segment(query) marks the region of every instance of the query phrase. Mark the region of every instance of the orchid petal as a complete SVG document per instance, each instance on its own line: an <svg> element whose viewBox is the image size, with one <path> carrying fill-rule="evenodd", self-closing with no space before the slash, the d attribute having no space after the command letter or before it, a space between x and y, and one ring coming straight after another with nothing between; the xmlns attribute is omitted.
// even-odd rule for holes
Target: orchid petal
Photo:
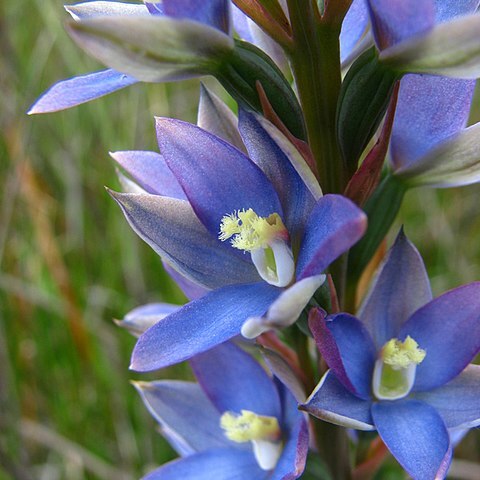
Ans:
<svg viewBox="0 0 480 480"><path fill-rule="evenodd" d="M163 260L162 262L165 270L178 286L189 300L194 300L199 298L205 295L208 291L210 290L196 283L182 275L171 266L169 265L167 261Z"/></svg>
<svg viewBox="0 0 480 480"><path fill-rule="evenodd" d="M136 307L125 315L122 321L116 322L118 326L126 329L135 336L139 336L145 332L149 328L170 314L180 309L181 305L176 305L165 303L152 303Z"/></svg>
<svg viewBox="0 0 480 480"><path fill-rule="evenodd" d="M480 0L435 0L436 12L436 22L439 23L444 22L465 14L474 13L477 9L480 3Z"/></svg>
<svg viewBox="0 0 480 480"><path fill-rule="evenodd" d="M325 281L325 274L305 278L300 281L295 283L281 293L278 297L270 306L265 315L261 316L251 316L243 325L241 331L242 335L247 338L254 338L268 330L275 328L284 328L289 326L297 321L302 311L306 306L316 291Z"/></svg>
<svg viewBox="0 0 480 480"><path fill-rule="evenodd" d="M90 1L75 4L73 5L65 5L65 10L72 16L74 20L79 20L99 16L130 15L134 16L143 15L150 15L145 5L141 4L126 3L115 1Z"/></svg>
<svg viewBox="0 0 480 480"><path fill-rule="evenodd" d="M417 367L414 391L420 391L429 390L443 385L458 375L470 362L480 350L480 282L474 282L443 294L415 312L401 329L399 338L404 339L409 334L427 354L424 359Z"/></svg>
<svg viewBox="0 0 480 480"><path fill-rule="evenodd" d="M272 379L253 357L229 341L192 358L190 362L196 377L206 394L220 413L228 411L239 413L243 410L249 410L258 415L272 416L280 419L281 411L280 399Z"/></svg>
<svg viewBox="0 0 480 480"><path fill-rule="evenodd" d="M166 164L162 156L156 152L144 151L118 151L110 154L113 159L148 193L166 196L181 199L186 199L184 192L174 176Z"/></svg>
<svg viewBox="0 0 480 480"><path fill-rule="evenodd" d="M416 248L408 239L401 230L392 248L359 312L359 317L369 331L378 352L387 341L397 336L402 325L406 322L413 312L430 301L432 297L428 276L422 259Z"/></svg>
<svg viewBox="0 0 480 480"><path fill-rule="evenodd" d="M301 409L319 418L334 424L365 431L375 430L371 416L370 411L371 402L359 398L347 390L331 371L327 371L317 386Z"/></svg>
<svg viewBox="0 0 480 480"><path fill-rule="evenodd" d="M399 72L422 73L474 80L480 76L480 40L478 34L480 19L478 15L473 14L459 17L448 22L436 25L431 31L413 38L382 51L379 56L380 62L388 68Z"/></svg>
<svg viewBox="0 0 480 480"><path fill-rule="evenodd" d="M278 385L282 398L284 417L282 421L282 425L286 430L288 435L280 458L275 468L268 480L292 480L298 478L302 473L305 467L309 444L308 428L304 413L298 411L298 403L285 385Z"/></svg>
<svg viewBox="0 0 480 480"><path fill-rule="evenodd" d="M428 153L414 163L396 171L395 176L401 178L410 186L430 186L442 188L472 184L480 180L480 122L467 128Z"/></svg>
<svg viewBox="0 0 480 480"><path fill-rule="evenodd" d="M148 193L135 182L121 171L120 168L116 168L116 174L120 184L121 188L124 193L136 193L134 194L143 193L141 194Z"/></svg>
<svg viewBox="0 0 480 480"><path fill-rule="evenodd" d="M238 121L236 117L227 105L216 95L211 91L201 82L200 89L200 95L198 111L197 125L202 129L226 141L240 150L245 153L246 150L237 127Z"/></svg>
<svg viewBox="0 0 480 480"><path fill-rule="evenodd" d="M376 355L375 347L366 329L358 319L351 315L342 313L323 318L319 315L309 324L320 352L337 379L353 394L363 399L370 399L371 382Z"/></svg>
<svg viewBox="0 0 480 480"><path fill-rule="evenodd" d="M240 10L232 1L232 15L234 28L239 37L244 40L250 43L254 43L253 37L249 25L248 18L242 10Z"/></svg>
<svg viewBox="0 0 480 480"><path fill-rule="evenodd" d="M242 260L241 256L233 255L227 248L218 248L218 243L216 239L211 237L197 218L188 202L176 199L147 194L125 194L110 192L122 209L128 221L136 233L170 264L183 275L204 287L215 288L234 283L245 283L257 280L259 276L252 264Z"/></svg>
<svg viewBox="0 0 480 480"><path fill-rule="evenodd" d="M29 110L27 114L36 114L54 112L76 106L124 88L138 82L135 78L129 76L111 69L101 71L97 72L75 77L58 82L51 87L35 102Z"/></svg>
<svg viewBox="0 0 480 480"><path fill-rule="evenodd" d="M304 278L322 273L331 263L359 240L365 231L366 227L366 215L349 200L342 196L329 194L319 199L306 223L306 230L302 242L297 263L297 279L300 280Z"/></svg>
<svg viewBox="0 0 480 480"><path fill-rule="evenodd" d="M281 147L263 126L259 116L240 109L239 116L239 129L250 157L262 170L276 189L283 207L285 218L285 224L292 238L302 234L307 215L312 209L315 203L314 198L297 172Z"/></svg>
<svg viewBox="0 0 480 480"><path fill-rule="evenodd" d="M396 44L429 29L433 26L435 19L435 9L434 0L368 0L370 11L373 32L377 44L381 50Z"/></svg>
<svg viewBox="0 0 480 480"><path fill-rule="evenodd" d="M320 185L312 170L298 150L285 136L285 135L269 121L263 117L255 114L253 115L261 126L286 156L297 173L303 181L313 197L317 201L323 194Z"/></svg>
<svg viewBox="0 0 480 480"><path fill-rule="evenodd" d="M144 0L145 5L151 15L164 15L164 11L163 9L162 2L149 2Z"/></svg>
<svg viewBox="0 0 480 480"><path fill-rule="evenodd" d="M294 372L284 357L275 351L265 348L264 347L261 351L263 357L268 367L272 372L288 389L294 396L297 402L304 402L306 398L304 388L300 380Z"/></svg>
<svg viewBox="0 0 480 480"><path fill-rule="evenodd" d="M130 75L138 80L149 82L161 82L191 78L211 73L218 65L222 58L233 49L233 39L216 29L187 19L178 20L165 16L142 16L103 16L68 22L67 29L70 35L84 50L98 60L120 72Z"/></svg>
<svg viewBox="0 0 480 480"><path fill-rule="evenodd" d="M288 63L287 58L283 50L277 42L276 42L257 25L254 21L247 17L247 23L251 33L252 39L252 43L265 52L275 63L283 73L288 70Z"/></svg>
<svg viewBox="0 0 480 480"><path fill-rule="evenodd" d="M180 1L176 0L162 0L161 4L164 15L176 18L187 18L218 29L229 34L231 29L230 22L229 0L184 0Z"/></svg>
<svg viewBox="0 0 480 480"><path fill-rule="evenodd" d="M431 405L439 412L448 428L465 429L476 427L480 425L480 366L471 364L461 373L455 378L443 386L427 392L415 393L414 398L421 400Z"/></svg>
<svg viewBox="0 0 480 480"><path fill-rule="evenodd" d="M410 166L417 170L416 162L422 163L422 158L432 149L459 132L464 128L468 120L475 82L449 78L419 75L407 75L401 81L391 140L393 168L396 170Z"/></svg>
<svg viewBox="0 0 480 480"><path fill-rule="evenodd" d="M190 448L190 453L221 447L233 445L225 436L220 426L220 416L198 384L192 382L163 380L152 382L134 382L134 385L140 394L148 410L161 426L174 433L176 440L182 444L184 449Z"/></svg>
<svg viewBox="0 0 480 480"><path fill-rule="evenodd" d="M180 479L187 480L243 480L247 479L252 480L265 480L268 476L268 472L262 471L258 465L252 452L232 448L228 449L224 449L212 449L181 459L170 462L164 465L158 469L145 476L142 480L176 480Z"/></svg>
<svg viewBox="0 0 480 480"><path fill-rule="evenodd" d="M252 208L259 216L266 217L275 212L282 216L281 206L274 188L260 169L242 153L227 143L194 125L179 120L157 117L156 122L160 150L170 168L183 188L198 217L212 235L218 236L220 224L224 216L242 209ZM240 182L243 188L237 188Z"/></svg>
<svg viewBox="0 0 480 480"><path fill-rule="evenodd" d="M132 355L132 369L138 371L149 371L157 369L183 361L226 341L239 334L241 326L246 319L250 316L262 314L280 293L279 289L263 283L229 286L210 292L200 299L193 301L155 325L139 338Z"/></svg>
<svg viewBox="0 0 480 480"><path fill-rule="evenodd" d="M354 51L359 42L366 32L369 24L369 13L366 0L354 0L351 5L343 21L340 37L340 50L342 63L348 59Z"/></svg>
<svg viewBox="0 0 480 480"><path fill-rule="evenodd" d="M433 407L425 403L412 400L400 400L402 401L380 402L372 405L372 415L377 429L382 439L393 455L405 470L415 479L425 479L444 478L451 460L451 451L448 432L442 419Z"/></svg>

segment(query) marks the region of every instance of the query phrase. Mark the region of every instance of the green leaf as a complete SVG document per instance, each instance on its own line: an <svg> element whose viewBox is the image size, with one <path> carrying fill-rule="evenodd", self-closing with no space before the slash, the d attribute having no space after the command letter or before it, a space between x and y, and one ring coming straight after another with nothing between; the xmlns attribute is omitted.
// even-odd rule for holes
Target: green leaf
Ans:
<svg viewBox="0 0 480 480"><path fill-rule="evenodd" d="M387 174L379 186L366 203L364 210L368 217L368 227L365 235L350 251L348 259L348 275L349 281L357 280L371 259L393 223L400 208L405 193L408 187L402 181L392 174Z"/></svg>
<svg viewBox="0 0 480 480"><path fill-rule="evenodd" d="M291 133L297 138L305 140L306 136L302 112L298 100L289 83L277 66L265 53L253 45L243 41L235 40L235 48L228 58L224 60L220 68L214 74L231 96L243 107L258 113L262 114L263 112L257 89L257 81L261 84L269 101L275 112Z"/></svg>
<svg viewBox="0 0 480 480"><path fill-rule="evenodd" d="M395 69L400 72L423 73L470 79L480 78L480 15L468 15L453 20L449 22L437 25L426 33L395 45L381 52L379 57L381 63L387 67Z"/></svg>
<svg viewBox="0 0 480 480"><path fill-rule="evenodd" d="M342 84L337 109L337 136L341 151L351 176L356 170L359 158L377 129L387 109L393 90L395 82L400 77L397 73L379 63L376 49L372 47L361 55L350 68Z"/></svg>

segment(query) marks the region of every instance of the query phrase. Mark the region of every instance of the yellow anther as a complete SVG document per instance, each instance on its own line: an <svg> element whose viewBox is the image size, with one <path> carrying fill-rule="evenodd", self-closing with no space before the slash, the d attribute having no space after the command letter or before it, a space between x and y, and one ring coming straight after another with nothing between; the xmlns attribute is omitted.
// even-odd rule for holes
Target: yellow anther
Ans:
<svg viewBox="0 0 480 480"><path fill-rule="evenodd" d="M260 217L251 209L237 211L229 215L225 215L222 219L220 227L219 239L223 241L231 238L231 243L234 248L246 251L250 251L262 248L266 248L271 241L278 237L285 239L288 237L286 228L278 214L274 213L267 217Z"/></svg>
<svg viewBox="0 0 480 480"><path fill-rule="evenodd" d="M263 440L274 441L279 439L280 435L280 429L278 421L275 417L265 416L258 415L251 411L246 410L242 410L240 416L231 412L227 412L223 414L220 420L221 428L225 430L225 435L231 440L238 443L242 443L255 440Z"/></svg>
<svg viewBox="0 0 480 480"><path fill-rule="evenodd" d="M384 363L395 369L404 369L414 364L417 365L423 361L426 355L425 350L419 348L418 344L414 339L409 336L408 335L404 342L394 338L388 341L384 346L382 350L382 358Z"/></svg>

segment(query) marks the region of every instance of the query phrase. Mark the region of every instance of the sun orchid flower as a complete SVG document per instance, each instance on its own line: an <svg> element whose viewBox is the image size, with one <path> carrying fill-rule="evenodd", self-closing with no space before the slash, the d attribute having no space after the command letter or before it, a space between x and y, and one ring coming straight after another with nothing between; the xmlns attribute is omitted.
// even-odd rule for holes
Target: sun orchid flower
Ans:
<svg viewBox="0 0 480 480"><path fill-rule="evenodd" d="M137 388L150 412L159 423L162 433L181 457L148 474L143 480L165 480L182 478L187 480L244 478L250 480L296 479L303 473L308 449L308 431L305 415L298 411L296 400L287 388L276 377L272 377L248 354L233 344L227 342L192 358L190 362L198 382L176 381L138 382L134 384Z"/></svg>
<svg viewBox="0 0 480 480"><path fill-rule="evenodd" d="M192 34L203 40L183 45L186 50L193 49L188 61L191 62L193 57L202 57L202 43L206 47L210 41L221 49L233 49L232 36L233 29L240 38L256 45L272 57L281 68L287 69L285 56L281 48L239 9L233 5L233 14L230 13L231 2L227 0L165 0L161 2L130 3L115 1L91 1L64 6L75 22L98 21L108 18L112 21L128 21L144 23L150 22L152 18L163 18L163 24L152 26L165 36L173 37L175 31L184 20L180 27L187 31L189 26L195 30ZM125 88L140 81L151 81L155 82L172 81L203 75L209 73L196 66L182 64L180 50L176 53L172 50L172 59L165 58L165 65L160 68L158 64L152 68L145 67L144 75L150 75L144 78L124 73L117 67L86 74L57 82L34 103L28 113L33 114L53 112L73 107ZM342 59L346 61L354 55L367 29L368 21L368 14L364 0L355 0L346 18L340 39L342 51ZM175 41L171 39L161 47L165 52L175 48ZM155 38L151 40L159 45L159 39ZM179 35L178 44L182 43L182 35ZM107 53L106 57L112 57L111 53Z"/></svg>
<svg viewBox="0 0 480 480"><path fill-rule="evenodd" d="M479 124L466 128L476 81L430 75L410 74L403 77L401 81L391 139L391 164L395 175L414 185L427 185L439 187L457 186L475 182L480 179L479 156L472 151L475 146L479 151L478 136ZM480 4L479 0L467 0L463 1L451 0L425 0L412 2L408 6L403 2L406 17L402 23L397 16L397 4L393 10L391 2L382 0L370 1L373 14L374 32L379 41L391 46L422 31L463 16L474 13Z"/></svg>
<svg viewBox="0 0 480 480"><path fill-rule="evenodd" d="M100 1L84 2L64 7L76 22L87 21L106 18L119 19L126 18L137 19L146 23L152 18L164 18L164 24L158 24L157 28L163 28L166 36L169 28L173 29L178 28L174 22L184 20L189 22L182 27L197 29L196 35L202 33L205 38L213 37L227 48L232 48L231 36L230 5L228 0L165 0L161 2L146 2L139 4L111 1ZM100 97L131 85L138 82L138 79L113 69L108 69L60 81L54 85L36 101L29 111L30 114L52 112L72 107ZM201 72L196 73L185 66L172 60L169 65L166 60L165 66L156 72L158 79L149 81L172 81L201 75ZM170 47L165 45L165 50Z"/></svg>
<svg viewBox="0 0 480 480"><path fill-rule="evenodd" d="M326 317L319 311L312 313L310 324L320 351L330 368L302 408L313 415L333 423L360 430L377 430L384 443L407 472L416 480L431 480L445 477L452 455L450 433L480 425L480 366L469 364L480 350L480 281L450 291L433 300L425 268L416 249L401 232L359 313L359 318L343 313Z"/></svg>
<svg viewBox="0 0 480 480"><path fill-rule="evenodd" d="M228 143L196 126L177 120L162 118L156 120L157 134L161 155L151 152L116 152L113 156L145 193L111 193L122 209L130 225L168 264L188 281L208 292L163 319L141 335L133 353L132 368L141 371L154 370L189 358L239 334L252 338L272 328L281 328L293 324L325 278L324 271L332 261L351 247L365 231L365 214L350 201L339 195L321 196L320 187L303 159L288 141L268 122L259 116L241 111L239 129L250 158Z"/></svg>

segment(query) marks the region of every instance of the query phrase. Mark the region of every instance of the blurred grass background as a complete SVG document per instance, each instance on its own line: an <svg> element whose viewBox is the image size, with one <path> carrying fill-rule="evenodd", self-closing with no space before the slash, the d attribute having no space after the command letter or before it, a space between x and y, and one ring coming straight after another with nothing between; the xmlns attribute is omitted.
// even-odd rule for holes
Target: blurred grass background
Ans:
<svg viewBox="0 0 480 480"><path fill-rule="evenodd" d="M149 469L173 457L172 451L155 429L155 425L128 380L141 377L128 371L130 353L135 340L113 325L112 318L119 318L131 308L149 301L183 302L182 294L171 284L155 254L132 233L114 202L107 195L102 186L119 187L108 151L127 149L156 149L152 116L163 115L195 121L198 81L172 85L138 85L96 101L64 112L32 117L24 115L31 103L55 81L101 68L76 47L63 30L62 19L66 17L60 0L2 1L0 9L0 196L0 479L124 480L138 478ZM422 190L409 193L399 220L424 256L436 294L466 282L480 279L480 252L479 185L445 191ZM480 461L478 432L469 435L459 453L471 461ZM184 374L184 367L178 366L160 376Z"/></svg>

